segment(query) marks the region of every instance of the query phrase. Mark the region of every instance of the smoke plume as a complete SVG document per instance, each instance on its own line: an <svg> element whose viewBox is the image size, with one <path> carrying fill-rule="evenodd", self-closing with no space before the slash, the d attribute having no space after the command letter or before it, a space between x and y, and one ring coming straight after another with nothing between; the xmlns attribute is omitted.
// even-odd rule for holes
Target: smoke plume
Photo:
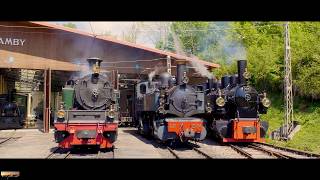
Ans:
<svg viewBox="0 0 320 180"><path fill-rule="evenodd" d="M191 55L191 58L193 58L189 61L192 66L201 76L209 78L214 78L213 74L206 69L208 68L204 65L198 62L195 61L198 60L199 60L197 56ZM181 43L179 39L174 31L172 31L172 33L174 44L177 54L181 55L186 56L186 54L183 49Z"/></svg>
<svg viewBox="0 0 320 180"><path fill-rule="evenodd" d="M166 67L160 66L157 65L153 71L148 74L149 81L152 81L153 77L158 74L164 72L166 69Z"/></svg>
<svg viewBox="0 0 320 180"><path fill-rule="evenodd" d="M92 72L87 61L85 60L87 59L81 58L76 58L71 61L72 63L82 67L85 67L80 71L76 72L71 75L71 79L75 79L83 77L92 73Z"/></svg>
<svg viewBox="0 0 320 180"><path fill-rule="evenodd" d="M195 56L193 56L191 61L190 62L191 64L195 69L201 76L206 77L210 79L213 79L214 77L214 75L210 72L208 71L206 66L200 63L195 61L197 59L199 59Z"/></svg>
<svg viewBox="0 0 320 180"><path fill-rule="evenodd" d="M205 38L204 36L199 44L201 50L200 54L204 59L212 61L217 62L222 60L228 64L231 64L234 60L245 59L247 58L246 54L246 50L242 42L242 37L236 32L232 30L231 22L213 22L209 24L209 29L215 29L207 32Z"/></svg>

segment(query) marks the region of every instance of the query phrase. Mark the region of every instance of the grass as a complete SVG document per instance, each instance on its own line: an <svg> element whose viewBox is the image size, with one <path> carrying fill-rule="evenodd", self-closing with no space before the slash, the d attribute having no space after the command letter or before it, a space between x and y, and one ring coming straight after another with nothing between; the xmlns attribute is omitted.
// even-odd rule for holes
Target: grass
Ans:
<svg viewBox="0 0 320 180"><path fill-rule="evenodd" d="M267 138L267 142L272 144L299 149L301 150L314 152L316 153L320 153L320 101L311 102L307 100L299 98L294 98L294 119L300 123L301 127L300 131L295 134L292 140L286 142L284 141L280 141L272 140L271 138ZM269 134L274 130L278 129L282 125L284 117L283 106L283 97L278 94L273 94L268 97L271 99L272 103L271 107L269 109L267 114L261 116L262 119L269 122Z"/></svg>

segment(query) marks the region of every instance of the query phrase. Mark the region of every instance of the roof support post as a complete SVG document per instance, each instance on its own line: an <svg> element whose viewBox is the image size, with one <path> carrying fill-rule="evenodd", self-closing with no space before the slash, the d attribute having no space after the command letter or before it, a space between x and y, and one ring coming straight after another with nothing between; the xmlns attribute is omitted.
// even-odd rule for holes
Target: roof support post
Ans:
<svg viewBox="0 0 320 180"><path fill-rule="evenodd" d="M43 111L44 109L43 118L43 132L45 133L49 133L50 123L50 116L51 112L50 108L51 100L51 69L45 69L44 72L44 106Z"/></svg>
<svg viewBox="0 0 320 180"><path fill-rule="evenodd" d="M169 56L167 56L167 71L171 76L171 57Z"/></svg>

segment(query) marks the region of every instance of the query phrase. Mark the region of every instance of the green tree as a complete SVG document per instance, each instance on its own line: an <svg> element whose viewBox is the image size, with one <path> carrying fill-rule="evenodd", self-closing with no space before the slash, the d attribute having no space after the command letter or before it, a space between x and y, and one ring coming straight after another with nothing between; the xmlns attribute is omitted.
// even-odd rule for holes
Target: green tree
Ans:
<svg viewBox="0 0 320 180"><path fill-rule="evenodd" d="M173 22L171 25L171 33L179 39L184 52L197 56L202 59L215 62L220 64L221 68L214 70L214 74L219 78L223 75L228 74L233 74L237 72L236 63L237 59L248 59L248 69L252 76L250 80L253 85L259 90L266 90L278 93L282 91L283 87L284 65L284 22L188 22ZM290 32L293 85L295 94L314 99L320 99L320 46L318 45L320 41L320 22L290 22ZM162 49L173 51L174 44L173 37L165 44L160 40L155 47Z"/></svg>
<svg viewBox="0 0 320 180"><path fill-rule="evenodd" d="M284 22L237 22L232 25L237 28L237 33L244 37L242 41L246 47L247 53L248 54L249 68L253 75L253 82L261 88L268 88L274 91L281 91L283 87L282 88L284 69ZM320 48L318 44L320 37L318 31L320 28L320 22L290 22L290 34L293 84L295 92L305 97L309 97L315 99L319 99L320 95Z"/></svg>
<svg viewBox="0 0 320 180"><path fill-rule="evenodd" d="M77 28L76 24L72 23L66 23L61 25L65 26L63 27L67 27L77 29Z"/></svg>
<svg viewBox="0 0 320 180"><path fill-rule="evenodd" d="M319 46L320 36L319 32L320 28L320 22L290 22L291 47L292 61L293 83L295 88L300 95L312 98L313 99L320 99L320 48Z"/></svg>
<svg viewBox="0 0 320 180"><path fill-rule="evenodd" d="M283 26L281 26L282 22L235 22L231 24L234 32L234 38L235 38L242 42L245 47L247 56L246 58L248 61L248 68L252 75L251 81L260 89L278 90L282 82L283 59L284 53L283 30Z"/></svg>
<svg viewBox="0 0 320 180"><path fill-rule="evenodd" d="M171 52L176 53L176 51L173 38L172 33L170 33L168 34L168 38L165 44L164 40L161 39L157 42L156 43L155 48L162 50L168 51Z"/></svg>
<svg viewBox="0 0 320 180"><path fill-rule="evenodd" d="M209 22L173 22L171 25L171 29L174 33L171 35L175 36L175 34L176 34L181 43L182 47L181 47L184 52L190 54L197 55L200 50L201 45L200 42L202 41L206 34L207 30L209 26Z"/></svg>

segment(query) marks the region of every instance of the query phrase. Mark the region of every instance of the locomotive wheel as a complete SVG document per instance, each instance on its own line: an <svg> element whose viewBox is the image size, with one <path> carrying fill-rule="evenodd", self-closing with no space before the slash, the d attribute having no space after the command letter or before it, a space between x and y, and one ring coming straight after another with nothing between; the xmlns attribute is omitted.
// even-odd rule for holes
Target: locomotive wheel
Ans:
<svg viewBox="0 0 320 180"><path fill-rule="evenodd" d="M173 139L170 139L166 141L167 146L168 146L172 148L178 147L179 145L179 141L177 141Z"/></svg>

